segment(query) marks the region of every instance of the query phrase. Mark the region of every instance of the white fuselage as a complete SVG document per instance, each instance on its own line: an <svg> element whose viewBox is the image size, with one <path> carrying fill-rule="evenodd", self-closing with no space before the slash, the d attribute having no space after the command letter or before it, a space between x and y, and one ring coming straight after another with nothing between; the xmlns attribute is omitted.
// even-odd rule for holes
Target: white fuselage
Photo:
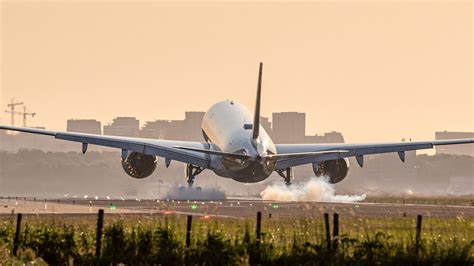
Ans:
<svg viewBox="0 0 474 266"><path fill-rule="evenodd" d="M214 172L219 175L225 177L229 177L240 182L246 182L250 183L262 181L268 177L275 169L275 164L274 160L262 158L263 156L276 153L275 145L268 134L260 124L258 139L252 139L252 131L253 117L246 107L239 103L231 100L226 100L215 104L205 113L202 123L202 129L204 137L211 144L213 149L225 152L250 155L252 159L243 160L222 156L212 156L214 160L220 160L213 164L219 164L223 167L213 167Z"/></svg>

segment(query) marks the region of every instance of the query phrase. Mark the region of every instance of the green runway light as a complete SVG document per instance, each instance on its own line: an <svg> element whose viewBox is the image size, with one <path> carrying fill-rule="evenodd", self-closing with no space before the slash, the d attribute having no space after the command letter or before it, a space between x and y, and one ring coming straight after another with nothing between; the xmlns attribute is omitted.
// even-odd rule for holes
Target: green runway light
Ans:
<svg viewBox="0 0 474 266"><path fill-rule="evenodd" d="M111 211L112 210L116 210L116 205L112 204L110 206Z"/></svg>
<svg viewBox="0 0 474 266"><path fill-rule="evenodd" d="M275 204L273 204L272 207L274 209L278 209L279 207L279 205Z"/></svg>
<svg viewBox="0 0 474 266"><path fill-rule="evenodd" d="M199 207L195 204L192 204L191 207L192 210L195 210Z"/></svg>

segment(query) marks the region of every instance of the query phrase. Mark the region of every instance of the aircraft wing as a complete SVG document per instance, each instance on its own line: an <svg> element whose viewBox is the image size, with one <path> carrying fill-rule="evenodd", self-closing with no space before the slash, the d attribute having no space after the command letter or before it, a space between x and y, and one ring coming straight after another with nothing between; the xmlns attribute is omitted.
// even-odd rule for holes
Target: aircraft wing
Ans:
<svg viewBox="0 0 474 266"><path fill-rule="evenodd" d="M210 162L209 155L195 151L173 148L177 146L184 146L196 149L209 149L208 144L206 143L183 141L178 141L151 139L147 139L127 137L112 136L67 132L59 132L40 129L8 126L4 126L0 125L0 129L15 131L52 136L57 139L75 142L83 143L83 153L87 149L87 145L90 144L116 148L128 151L134 151L150 155L154 155L206 168L210 168Z"/></svg>
<svg viewBox="0 0 474 266"><path fill-rule="evenodd" d="M276 169L280 170L295 166L323 161L352 157L356 157L358 163L362 168L363 162L363 155L387 153L397 152L401 160L404 161L405 157L404 152L423 149L429 149L439 145L465 144L474 143L474 139L464 139L442 140L432 141L410 142L386 143L362 144L280 144L276 144L277 154L284 154L288 155L295 154L301 154L308 153L308 156L297 156L293 157L289 156L277 161Z"/></svg>

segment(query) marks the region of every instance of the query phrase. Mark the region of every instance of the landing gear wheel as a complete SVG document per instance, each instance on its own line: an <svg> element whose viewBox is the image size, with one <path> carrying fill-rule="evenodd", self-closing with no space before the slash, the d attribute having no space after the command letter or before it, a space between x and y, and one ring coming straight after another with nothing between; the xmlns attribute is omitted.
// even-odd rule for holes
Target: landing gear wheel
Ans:
<svg viewBox="0 0 474 266"><path fill-rule="evenodd" d="M293 178L293 173L292 168L286 168L288 169L281 170L277 170L277 172L282 178L283 176L286 185L289 186L291 185L291 181Z"/></svg>

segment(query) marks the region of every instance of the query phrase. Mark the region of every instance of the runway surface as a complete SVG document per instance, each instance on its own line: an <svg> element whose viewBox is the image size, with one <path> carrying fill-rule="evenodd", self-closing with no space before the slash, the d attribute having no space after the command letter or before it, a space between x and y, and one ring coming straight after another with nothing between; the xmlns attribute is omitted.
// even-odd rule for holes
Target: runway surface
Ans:
<svg viewBox="0 0 474 266"><path fill-rule="evenodd" d="M338 213L342 217L378 217L383 218L394 217L412 217L420 214L424 216L440 218L454 218L459 217L474 218L474 206L429 205L409 204L374 203L340 203L318 202L282 202L247 199L229 199L221 201L139 200L123 200L119 199L103 200L73 199L49 200L33 200L15 199L8 200L4 199L1 202L0 214L6 215L11 213L40 214L96 214L99 209L104 209L106 213L127 214L159 214L168 215L173 214L182 215L213 216L229 218L241 218L254 217L259 210L266 216L271 216L275 218L283 218L318 217L326 213Z"/></svg>

